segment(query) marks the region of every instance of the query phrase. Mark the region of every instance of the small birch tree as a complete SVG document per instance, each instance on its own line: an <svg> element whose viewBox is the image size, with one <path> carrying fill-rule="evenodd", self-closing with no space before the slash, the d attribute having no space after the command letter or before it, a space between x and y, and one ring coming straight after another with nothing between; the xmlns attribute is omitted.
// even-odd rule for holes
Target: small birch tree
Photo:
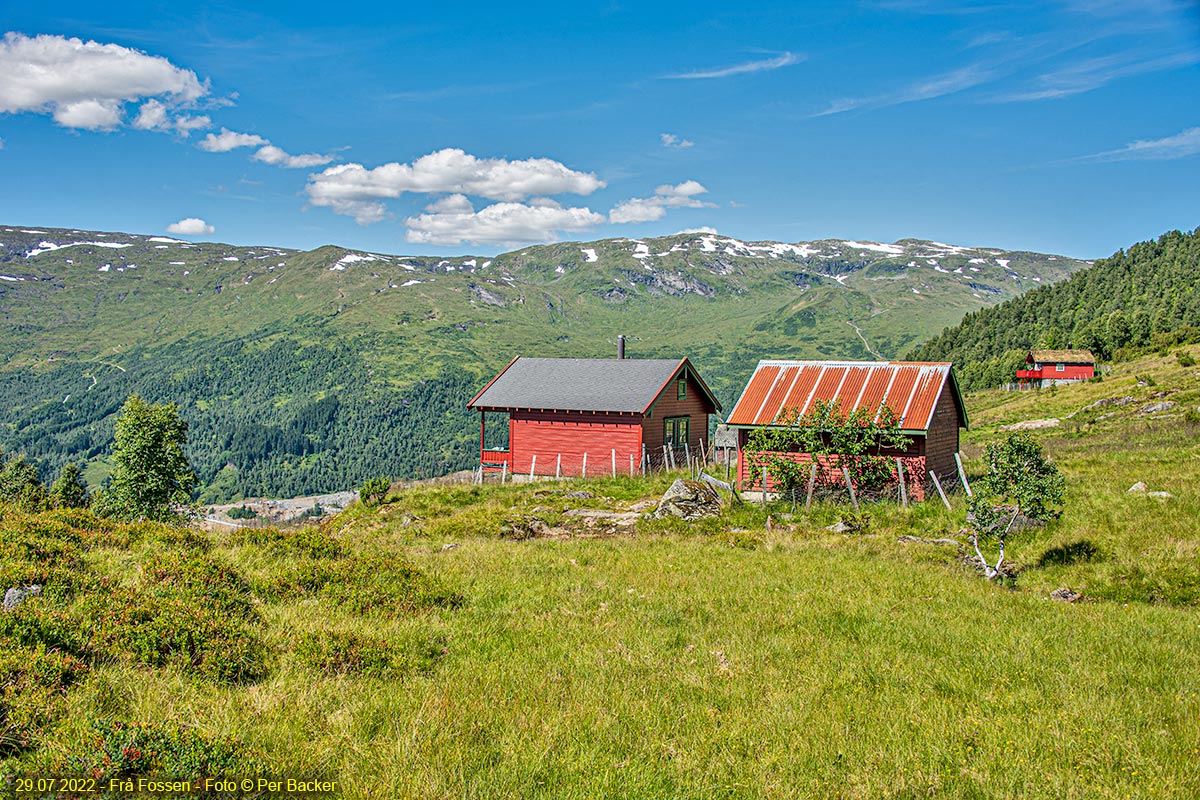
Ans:
<svg viewBox="0 0 1200 800"><path fill-rule="evenodd" d="M1041 521L1047 521L1060 515L1065 482L1056 465L1046 457L1038 440L1028 433L1016 432L999 442L985 446L984 457L989 472L975 483L977 490L969 505L970 542L987 579L993 580L1005 574L1004 566L1007 540L1019 516ZM995 542L997 557L994 565L986 558L980 545L981 537Z"/></svg>

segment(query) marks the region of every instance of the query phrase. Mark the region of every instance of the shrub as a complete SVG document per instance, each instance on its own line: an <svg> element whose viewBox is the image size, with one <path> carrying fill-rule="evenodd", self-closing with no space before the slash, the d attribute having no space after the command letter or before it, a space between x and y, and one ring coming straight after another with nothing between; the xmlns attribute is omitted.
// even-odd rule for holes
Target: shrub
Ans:
<svg viewBox="0 0 1200 800"><path fill-rule="evenodd" d="M144 565L141 588L112 587L105 595L93 595L83 600L78 609L90 651L100 657L128 659L137 664L159 667L171 664L211 680L229 683L253 682L268 673L268 651L257 634L258 616L254 610L249 585L232 567L205 554L185 551L160 554Z"/></svg>
<svg viewBox="0 0 1200 800"><path fill-rule="evenodd" d="M190 598L174 597L125 589L116 589L105 596L88 598L79 609L90 652L99 658L125 658L136 664L154 667L172 665L211 680L227 683L254 682L268 673L266 648L248 624Z"/></svg>
<svg viewBox="0 0 1200 800"><path fill-rule="evenodd" d="M13 647L7 641L0 649L0 686L4 687L0 695L0 754L7 755L37 746L47 730L62 712L68 688L80 680L87 671L87 665L72 655L47 649L43 646L31 647Z"/></svg>
<svg viewBox="0 0 1200 800"><path fill-rule="evenodd" d="M367 480L359 490L360 502L368 506L376 506L381 504L385 498L390 488L391 483L391 479L386 477L378 477Z"/></svg>
<svg viewBox="0 0 1200 800"><path fill-rule="evenodd" d="M1196 359L1187 351L1180 351L1177 355L1178 364L1182 367L1194 367L1197 363Z"/></svg>
<svg viewBox="0 0 1200 800"><path fill-rule="evenodd" d="M255 510L244 505L231 508L227 512L229 518L237 520L252 519L257 518L258 514Z"/></svg>
<svg viewBox="0 0 1200 800"><path fill-rule="evenodd" d="M265 769L262 757L242 742L230 736L217 736L180 724L153 725L101 718L90 720L90 731L83 741L70 748L53 770L58 773L87 775L99 779L148 775L181 778L231 776L241 777L259 774Z"/></svg>

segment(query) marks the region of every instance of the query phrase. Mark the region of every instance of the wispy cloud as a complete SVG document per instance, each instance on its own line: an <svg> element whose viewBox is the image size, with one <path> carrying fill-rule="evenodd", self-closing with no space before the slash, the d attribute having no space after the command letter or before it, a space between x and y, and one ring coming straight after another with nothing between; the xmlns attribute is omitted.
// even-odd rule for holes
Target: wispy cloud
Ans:
<svg viewBox="0 0 1200 800"><path fill-rule="evenodd" d="M811 115L815 117L832 115L860 109L872 109L928 100L960 92L991 81L1000 74L996 68L975 64L919 80L895 91L867 97L838 99L831 102L829 108Z"/></svg>
<svg viewBox="0 0 1200 800"><path fill-rule="evenodd" d="M1160 57L1141 59L1139 53L1126 52L1080 60L1036 77L1030 88L996 98L1002 102L1032 101L1062 98L1094 90L1121 78L1175 69L1200 63L1200 52L1182 52Z"/></svg>
<svg viewBox="0 0 1200 800"><path fill-rule="evenodd" d="M1108 162L1132 160L1174 160L1200 154L1200 127L1193 127L1177 134L1159 139L1145 140L1137 140L1121 148L1081 157L1073 161L1080 162Z"/></svg>
<svg viewBox="0 0 1200 800"><path fill-rule="evenodd" d="M662 77L670 79L714 79L743 74L774 70L799 63L804 60L804 56L790 51L786 51L780 54L770 58L746 62L730 66L671 74Z"/></svg>

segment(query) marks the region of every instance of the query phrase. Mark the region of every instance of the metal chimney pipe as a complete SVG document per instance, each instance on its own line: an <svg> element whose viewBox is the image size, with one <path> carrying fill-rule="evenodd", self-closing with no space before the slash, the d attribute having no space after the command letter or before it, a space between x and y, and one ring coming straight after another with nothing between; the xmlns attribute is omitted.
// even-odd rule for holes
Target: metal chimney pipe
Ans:
<svg viewBox="0 0 1200 800"><path fill-rule="evenodd" d="M625 360L625 349L626 339L624 335L618 335L617 340L617 356L618 360Z"/></svg>

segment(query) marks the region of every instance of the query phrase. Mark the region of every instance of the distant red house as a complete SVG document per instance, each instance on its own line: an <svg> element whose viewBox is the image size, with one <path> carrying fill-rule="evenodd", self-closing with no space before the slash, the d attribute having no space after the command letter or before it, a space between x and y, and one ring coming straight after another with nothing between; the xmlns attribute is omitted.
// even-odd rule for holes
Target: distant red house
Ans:
<svg viewBox="0 0 1200 800"><path fill-rule="evenodd" d="M506 469L515 474L578 476L584 474L595 476L640 471L644 454L652 464L662 464L664 444L682 464L685 451L699 453L700 441L708 436L708 417L722 408L689 360L516 358L468 403L468 408L480 411L480 464L485 469Z"/></svg>
<svg viewBox="0 0 1200 800"><path fill-rule="evenodd" d="M1026 369L1016 371L1017 383L1024 388L1030 388L1082 381L1094 377L1096 359L1090 350L1030 350L1026 358Z"/></svg>
<svg viewBox="0 0 1200 800"><path fill-rule="evenodd" d="M909 496L917 500L925 499L929 471L934 471L943 483L954 480L958 469L953 457L959 448L959 429L968 427L967 415L950 363L905 362L787 361L761 360L729 416L728 425L738 430L738 483L744 490L762 489L762 474L748 465L744 450L752 429L776 426L792 411L804 416L818 401L836 401L845 414L864 408L879 413L885 405L899 416L901 431L912 439L908 450L880 453L902 459ZM837 473L824 468L824 482L835 483L840 479ZM811 459L807 453L788 454L800 463ZM773 481L768 475L766 491L774 491Z"/></svg>

